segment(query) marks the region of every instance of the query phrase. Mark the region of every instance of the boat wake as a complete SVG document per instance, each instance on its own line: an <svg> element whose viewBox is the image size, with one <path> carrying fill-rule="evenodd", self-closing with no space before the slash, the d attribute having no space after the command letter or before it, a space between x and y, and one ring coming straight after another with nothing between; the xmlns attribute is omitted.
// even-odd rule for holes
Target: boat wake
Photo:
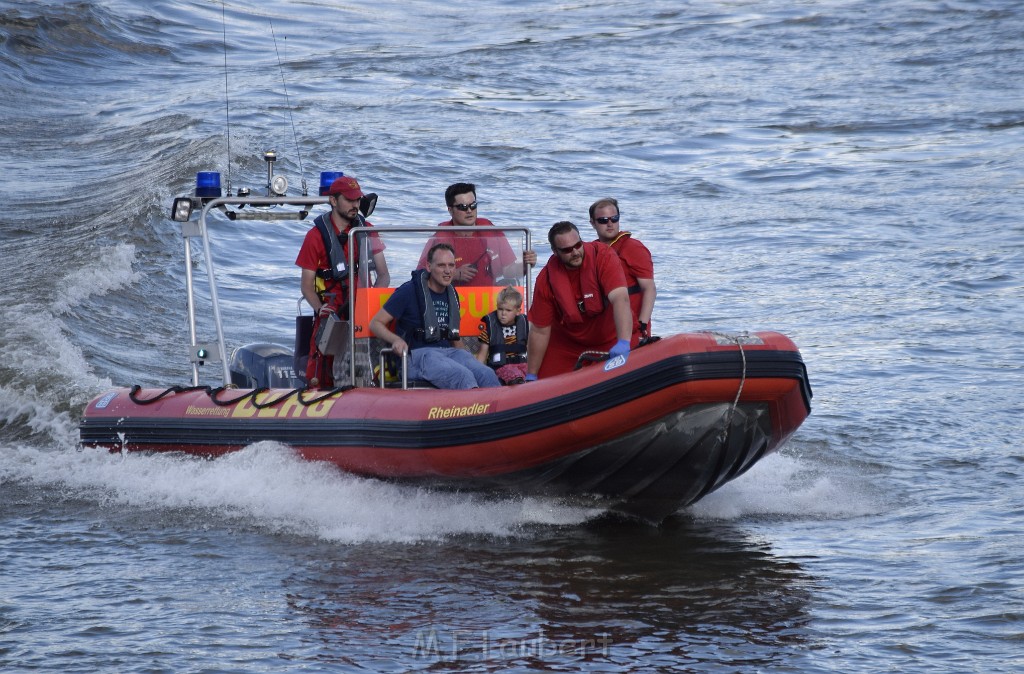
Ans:
<svg viewBox="0 0 1024 674"><path fill-rule="evenodd" d="M858 475L856 467L843 467L831 464L822 464L811 458L794 456L783 451L764 458L755 468L685 510L692 517L702 520L732 520L756 518L813 519L841 519L872 514L884 510L883 499L869 483L875 476Z"/></svg>
<svg viewBox="0 0 1024 674"><path fill-rule="evenodd" d="M87 499L103 508L163 511L194 520L196 527L241 526L274 534L303 536L337 544L358 544L371 542L410 543L441 540L460 535L511 537L526 535L537 526L577 526L607 514L601 507L535 497L490 498L485 494L444 492L350 476L330 464L305 461L287 446L265 441L213 461L197 461L195 457L176 454L117 454L94 448L71 450L9 445L1 448L0 482L30 483L64 500ZM844 486L846 480L824 474L808 459L773 454L748 473L682 513L702 520L732 520L763 516L839 518L865 514L872 505Z"/></svg>
<svg viewBox="0 0 1024 674"><path fill-rule="evenodd" d="M69 449L79 445L77 426L80 407L100 390L111 386L111 379L95 375L81 345L82 333L74 322L78 313L88 313L83 305L89 298L103 295L136 283L141 276L131 268L136 259L134 246L122 244L103 251L90 265L74 270L55 284L63 290L53 298L43 295L38 302L0 303L0 322L4 327L4 337L0 346L0 428L4 428L5 438L20 440L45 436L62 448ZM103 335L111 333L109 326Z"/></svg>
<svg viewBox="0 0 1024 674"><path fill-rule="evenodd" d="M172 510L197 520L197 526L241 525L278 534L307 536L334 543L394 542L405 543L435 540L462 534L505 537L517 535L531 525L574 526L602 514L602 510L537 498L489 499L486 495L439 492L347 475L331 464L305 461L287 446L264 441L213 461L197 461L195 457L175 454L113 454L101 449L47 450L27 446L0 448L6 457L0 470L0 481L31 482L39 486L58 486L62 498L91 500L110 508Z"/></svg>

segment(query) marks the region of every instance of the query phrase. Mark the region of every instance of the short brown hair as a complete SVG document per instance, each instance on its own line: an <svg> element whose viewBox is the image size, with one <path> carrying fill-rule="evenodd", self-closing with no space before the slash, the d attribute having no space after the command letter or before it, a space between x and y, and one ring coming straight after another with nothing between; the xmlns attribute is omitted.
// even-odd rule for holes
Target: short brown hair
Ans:
<svg viewBox="0 0 1024 674"><path fill-rule="evenodd" d="M435 244L430 248L428 252L427 259L428 263L433 263L434 255L437 250L442 249L447 250L453 254L454 257L455 253L454 248L449 244L444 242L440 242Z"/></svg>
<svg viewBox="0 0 1024 674"><path fill-rule="evenodd" d="M594 220L594 214L597 208L609 205L614 206L616 210L616 214L619 214L619 206L617 200L613 198L607 197L596 201L589 207L589 214L590 220Z"/></svg>

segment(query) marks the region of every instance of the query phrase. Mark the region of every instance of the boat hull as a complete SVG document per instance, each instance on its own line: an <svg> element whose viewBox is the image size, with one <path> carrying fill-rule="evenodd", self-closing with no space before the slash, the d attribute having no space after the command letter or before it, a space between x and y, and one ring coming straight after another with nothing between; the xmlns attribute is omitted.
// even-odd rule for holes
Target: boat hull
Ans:
<svg viewBox="0 0 1024 674"><path fill-rule="evenodd" d="M811 393L804 365L795 344L781 334L764 332L742 339L710 332L671 336L634 351L624 366L606 371L601 363L579 371L520 386L462 391L359 388L331 394L316 391L209 389L116 389L94 399L85 410L80 429L83 444L109 447L112 451L177 451L213 457L261 441L285 442L307 459L330 462L351 473L437 487L563 496L600 497L621 511L657 520L695 501L739 475L784 443L809 414Z"/></svg>

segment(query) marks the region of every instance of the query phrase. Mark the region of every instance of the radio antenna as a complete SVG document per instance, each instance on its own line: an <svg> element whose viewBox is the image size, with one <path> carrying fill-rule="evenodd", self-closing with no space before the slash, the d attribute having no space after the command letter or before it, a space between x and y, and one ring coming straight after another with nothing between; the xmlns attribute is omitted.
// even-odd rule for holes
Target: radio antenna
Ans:
<svg viewBox="0 0 1024 674"><path fill-rule="evenodd" d="M272 20L268 19L277 56L280 73L286 101L286 108L293 136L293 142L295 146L301 180L302 192L303 197L308 195L308 189L301 158L301 151L298 144L293 115L288 92L286 80L280 53L273 26Z"/></svg>
<svg viewBox="0 0 1024 674"><path fill-rule="evenodd" d="M225 94L225 104L227 147L227 169L226 194L231 195L231 161L230 138L230 112L228 96L228 75L227 52L226 27L226 3L222 1L222 21L223 39Z"/></svg>

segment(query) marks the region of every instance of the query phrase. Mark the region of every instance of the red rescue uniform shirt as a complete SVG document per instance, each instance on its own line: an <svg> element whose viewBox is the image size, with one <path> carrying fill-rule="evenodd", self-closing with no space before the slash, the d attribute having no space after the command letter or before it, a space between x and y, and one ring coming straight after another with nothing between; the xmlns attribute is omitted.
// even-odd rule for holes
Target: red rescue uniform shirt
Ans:
<svg viewBox="0 0 1024 674"><path fill-rule="evenodd" d="M627 286L622 265L617 255L604 244L597 245L589 244L584 259L584 270L565 269L573 296L580 303L583 299L581 273L588 273L588 266L596 265L597 279L604 306L598 314L584 313L582 323L567 322L556 300L552 283L563 276L549 274L549 266L563 264L557 255L552 255L538 276L528 316L531 323L539 327L551 326L551 336L538 377L542 378L570 371L574 368L580 353L590 350L606 351L618 341L612 306L607 301L607 294L616 288Z"/></svg>
<svg viewBox="0 0 1024 674"><path fill-rule="evenodd" d="M493 286L498 278L502 278L505 267L517 259L516 255L503 232L495 232L479 231L483 227L494 227L493 222L483 218L477 218L476 225L469 227L455 226L451 220L439 224L438 228L445 228L430 239L424 248L417 268L426 270L428 250L435 244L441 242L447 243L454 248L456 268L470 263L476 266L477 272L472 281L453 283L457 286Z"/></svg>
<svg viewBox="0 0 1024 674"><path fill-rule="evenodd" d="M648 248L642 243L631 236L629 232L623 232L609 245L618 255L621 261L626 280L627 286L630 290L629 300L634 321L634 339L631 345L635 347L639 340L639 328L638 321L643 295L639 290L638 279L654 279L654 272L652 256Z"/></svg>
<svg viewBox="0 0 1024 674"><path fill-rule="evenodd" d="M294 263L301 268L316 271L326 270L330 269L330 263L323 240L318 228L314 226L307 233ZM369 243L371 257L384 251L386 247L376 234L370 236ZM347 264L348 248L348 237L342 237L331 216L331 222L342 243L345 258ZM322 299L325 288L324 279L318 276L316 280L316 287L318 294ZM334 304L344 304L343 298L338 298ZM374 226L366 220L365 224L368 228ZM329 292L337 292L333 288ZM358 288L358 279L356 281Z"/></svg>

